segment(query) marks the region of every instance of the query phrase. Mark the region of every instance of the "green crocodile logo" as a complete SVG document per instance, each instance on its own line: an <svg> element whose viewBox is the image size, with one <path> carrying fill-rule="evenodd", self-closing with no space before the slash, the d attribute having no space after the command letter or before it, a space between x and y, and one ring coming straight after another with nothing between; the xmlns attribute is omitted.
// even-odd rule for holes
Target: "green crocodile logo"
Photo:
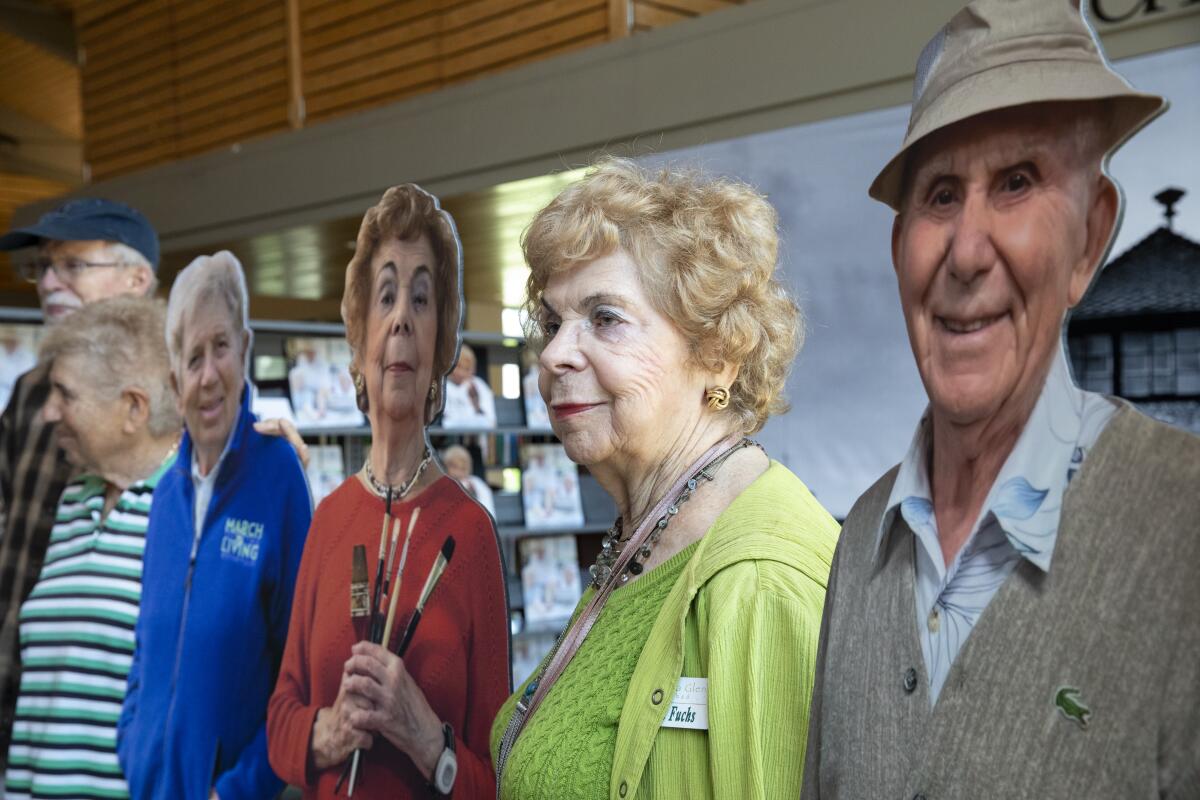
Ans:
<svg viewBox="0 0 1200 800"><path fill-rule="evenodd" d="M1079 724L1081 728L1086 728L1092 712L1079 698L1080 690L1074 687L1060 687L1056 693L1054 703L1064 717Z"/></svg>

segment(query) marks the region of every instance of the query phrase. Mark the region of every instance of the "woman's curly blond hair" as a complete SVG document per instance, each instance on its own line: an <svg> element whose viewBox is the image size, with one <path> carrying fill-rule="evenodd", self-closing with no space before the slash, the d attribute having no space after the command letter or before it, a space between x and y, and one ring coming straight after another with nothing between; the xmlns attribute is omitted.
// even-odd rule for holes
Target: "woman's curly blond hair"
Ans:
<svg viewBox="0 0 1200 800"><path fill-rule="evenodd" d="M654 173L625 158L609 158L600 162L587 176L566 188L534 218L521 239L525 257L531 271L527 284L527 310L532 321L540 317L542 295L552 274L620 250L627 252L640 270L642 284L658 310L672 320L688 341L694 365L719 372L726 363L739 367L726 413L735 417L735 425L747 434L760 430L769 416L788 410L783 394L787 374L803 340L801 311L775 274L778 250L777 213L764 197L748 185L687 170L664 169ZM537 347L539 331L531 324L529 334Z"/></svg>

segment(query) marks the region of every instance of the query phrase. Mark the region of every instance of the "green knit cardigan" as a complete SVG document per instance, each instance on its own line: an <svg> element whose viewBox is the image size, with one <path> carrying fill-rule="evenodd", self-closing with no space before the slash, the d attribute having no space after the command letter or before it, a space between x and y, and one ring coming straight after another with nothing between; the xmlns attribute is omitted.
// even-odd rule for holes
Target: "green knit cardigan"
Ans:
<svg viewBox="0 0 1200 800"><path fill-rule="evenodd" d="M628 683L607 793L611 800L685 798L756 798L800 796L809 710L825 591L839 527L794 473L775 461L769 469L732 502L702 539L662 605ZM660 727L680 676L708 678L709 727L707 731ZM493 758L516 701L524 692L523 685L500 710L492 732Z"/></svg>

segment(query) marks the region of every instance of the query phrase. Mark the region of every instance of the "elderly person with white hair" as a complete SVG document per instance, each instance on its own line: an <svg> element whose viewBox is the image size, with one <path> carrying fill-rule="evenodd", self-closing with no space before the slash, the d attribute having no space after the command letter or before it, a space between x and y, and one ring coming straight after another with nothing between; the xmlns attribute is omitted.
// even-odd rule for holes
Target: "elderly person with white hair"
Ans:
<svg viewBox="0 0 1200 800"><path fill-rule="evenodd" d="M123 297L92 303L52 328L41 344L39 363L48 369L51 390L41 414L58 429L58 440L75 475L62 494L37 583L19 609L21 673L4 793L9 799L66 795L75 798L120 798L129 796L116 753L117 720L134 649L134 632L141 594L142 561L148 518L157 485L175 456L180 423L170 391L161 302Z"/></svg>
<svg viewBox="0 0 1200 800"><path fill-rule="evenodd" d="M247 293L240 264L231 253L221 252L197 259L177 276L168 302L166 338L171 361L170 379L186 429L175 466L162 478L150 517L143 581L149 601L143 609L137 627L137 647L120 724L118 749L133 798L271 798L284 786L268 764L265 721L267 706L286 640L295 580L311 516L311 502L300 461L286 440L259 434L254 428L246 369L252 335L247 326Z"/></svg>
<svg viewBox="0 0 1200 800"><path fill-rule="evenodd" d="M56 426L40 413L51 389L46 365L28 371L17 380L0 420L0 770L7 752L19 675L19 609L39 576L60 497L72 474L72 467L56 440ZM20 277L36 286L45 324L50 328L84 305L118 296L151 296L155 288L159 253L158 237L151 223L137 210L116 202L97 198L76 198L43 215L35 224L12 230L0 237L0 251L29 251L30 258L13 257Z"/></svg>
<svg viewBox="0 0 1200 800"><path fill-rule="evenodd" d="M893 208L892 253L906 325L930 404L904 460L861 497L845 522L827 597L805 775L805 797L1199 797L1200 778L1200 439L1147 418L1125 402L1079 390L1072 381L1062 349L1062 324L1102 264L1120 218L1120 193L1105 171L1106 156L1162 110L1163 98L1136 92L1109 68L1076 0L975 0L940 31L920 58L910 127L901 151L876 178L870 194Z"/></svg>
<svg viewBox="0 0 1200 800"><path fill-rule="evenodd" d="M458 482L471 498L477 501L494 517L495 513L495 505L493 492L486 482L473 473L474 463L470 451L462 445L454 444L444 449L441 455L446 474Z"/></svg>
<svg viewBox="0 0 1200 800"><path fill-rule="evenodd" d="M448 377L446 388L446 400L442 418L442 426L448 428L471 428L488 429L496 426L495 398L485 379L476 374L477 358L473 349L468 344L462 343L457 362Z"/></svg>

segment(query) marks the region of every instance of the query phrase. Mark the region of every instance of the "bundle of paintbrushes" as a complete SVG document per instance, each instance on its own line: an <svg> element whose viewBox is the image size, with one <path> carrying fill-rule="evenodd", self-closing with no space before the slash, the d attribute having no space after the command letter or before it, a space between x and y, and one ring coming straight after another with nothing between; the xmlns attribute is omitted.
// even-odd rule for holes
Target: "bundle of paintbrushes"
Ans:
<svg viewBox="0 0 1200 800"><path fill-rule="evenodd" d="M390 636L404 569L412 536L420 511L419 507L414 509L409 520L397 568L394 574L401 521L392 515L392 491L389 487L386 499L386 509L380 536L377 569L373 589L368 590L366 583L365 548L357 544L354 554L354 567L351 589L351 618L364 616L363 601L369 596L370 602L365 615L369 617L366 640L376 644L388 642ZM335 794L349 774L348 796L353 796L362 751L356 750L335 786ZM385 603L388 607L386 618L383 612ZM389 525L391 527L390 546L388 536Z"/></svg>
<svg viewBox="0 0 1200 800"><path fill-rule="evenodd" d="M448 536L433 564L418 599L417 604L406 626L396 653L403 658L412 640L428 600L447 567L455 549L454 536ZM372 637L371 641L389 646L393 627L402 574L414 525L419 509L415 509L409 524L394 585L388 598L388 612L378 639ZM353 796L358 777L361 759L361 750L356 750L344 769L334 789L336 794L345 779L349 775L348 796ZM396 531L394 526L392 541L392 556L395 549ZM384 577L391 574L391 557ZM383 595L389 595L388 588L385 583ZM373 615L373 621L380 615Z"/></svg>
<svg viewBox="0 0 1200 800"><path fill-rule="evenodd" d="M403 572L413 531L420 509L416 508L410 518L394 582L389 585L398 537L399 521L395 520L392 525L392 536L385 570L377 570L377 580L371 617L370 641L389 648ZM403 658L413 637L427 602L454 554L455 544L454 536L448 536L430 570L412 615L409 619L397 650L397 655ZM338 792L343 782L349 777L348 794L352 798L360 770L362 750L355 750L335 786L334 793ZM385 515L384 528L381 534L380 563L382 567L384 555L383 537L391 518L389 501L389 513ZM381 612L385 599L388 605L386 620Z"/></svg>

